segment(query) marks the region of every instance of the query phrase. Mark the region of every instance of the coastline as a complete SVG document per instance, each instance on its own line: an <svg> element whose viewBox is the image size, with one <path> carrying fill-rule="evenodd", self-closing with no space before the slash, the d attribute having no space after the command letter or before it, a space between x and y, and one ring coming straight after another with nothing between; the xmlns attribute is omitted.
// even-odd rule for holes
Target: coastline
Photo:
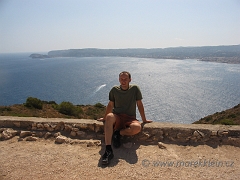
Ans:
<svg viewBox="0 0 240 180"><path fill-rule="evenodd" d="M190 47L180 47L158 48L147 49L145 48L139 48L117 49L104 49L92 48L78 49L56 50L48 51L47 55L39 54L34 53L29 56L35 58L40 58L63 57L128 57L143 58L166 59L182 59L180 60L189 59L198 59L201 61L217 62L221 63L240 64L240 45L230 45L228 46L212 46Z"/></svg>

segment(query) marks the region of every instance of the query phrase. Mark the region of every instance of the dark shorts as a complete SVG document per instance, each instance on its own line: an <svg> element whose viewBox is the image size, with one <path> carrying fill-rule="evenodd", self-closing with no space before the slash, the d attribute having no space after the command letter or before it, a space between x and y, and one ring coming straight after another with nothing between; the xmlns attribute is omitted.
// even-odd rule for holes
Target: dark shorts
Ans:
<svg viewBox="0 0 240 180"><path fill-rule="evenodd" d="M124 129L130 126L130 124L135 123L136 123L136 122L140 124L140 123L136 118L135 116L131 116L124 114L114 114L116 118L116 121L114 125L114 130L117 130Z"/></svg>

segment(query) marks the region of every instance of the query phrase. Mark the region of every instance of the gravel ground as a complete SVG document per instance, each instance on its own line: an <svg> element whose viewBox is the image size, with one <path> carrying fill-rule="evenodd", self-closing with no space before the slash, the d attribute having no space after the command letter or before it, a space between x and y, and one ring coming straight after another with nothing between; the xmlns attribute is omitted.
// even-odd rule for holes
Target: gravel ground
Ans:
<svg viewBox="0 0 240 180"><path fill-rule="evenodd" d="M146 146L137 144L133 144L131 148L122 147L118 149L114 149L114 157L109 166L101 166L101 157L104 149L100 146L87 147L87 145L81 144L69 145L71 144L56 144L51 140L46 140L40 139L34 142L22 141L18 141L16 137L6 141L0 141L0 180L16 180L20 179L29 180L36 179L40 180L69 179L145 179L188 179L192 178L197 179L239 179L240 175L240 147L226 146L213 147L205 145L200 145L195 147L191 146L182 146L171 144L165 144L166 149L161 149L156 145L150 145Z"/></svg>

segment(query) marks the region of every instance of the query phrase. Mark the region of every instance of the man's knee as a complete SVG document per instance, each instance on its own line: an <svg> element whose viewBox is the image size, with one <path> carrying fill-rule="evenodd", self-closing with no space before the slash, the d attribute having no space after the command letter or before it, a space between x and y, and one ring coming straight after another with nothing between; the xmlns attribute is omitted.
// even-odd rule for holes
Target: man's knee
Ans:
<svg viewBox="0 0 240 180"><path fill-rule="evenodd" d="M142 129L141 124L137 123L132 123L130 126L134 134L138 134L141 130Z"/></svg>
<svg viewBox="0 0 240 180"><path fill-rule="evenodd" d="M106 116L105 122L106 121L108 123L115 123L116 119L115 115L112 113L108 113Z"/></svg>

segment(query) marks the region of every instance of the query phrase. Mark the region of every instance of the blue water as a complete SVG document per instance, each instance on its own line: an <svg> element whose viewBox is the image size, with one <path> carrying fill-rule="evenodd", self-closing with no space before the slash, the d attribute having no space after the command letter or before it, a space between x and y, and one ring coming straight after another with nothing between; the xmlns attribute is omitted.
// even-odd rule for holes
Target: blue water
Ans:
<svg viewBox="0 0 240 180"><path fill-rule="evenodd" d="M51 101L55 101L60 104L63 101L69 101L75 104L95 104L99 102L105 105L108 103L108 93L112 86L118 84L118 73L124 70L130 71L132 75L132 84L138 84L143 93L143 101L147 118L156 121L163 122L186 123L191 123L207 115L230 108L240 103L240 64L235 65L229 64L205 62L194 60L168 60L156 59L108 57L74 58L64 58L34 59L28 58L30 54L0 54L0 105L5 105L20 104L24 103L29 96L36 97L42 100Z"/></svg>

